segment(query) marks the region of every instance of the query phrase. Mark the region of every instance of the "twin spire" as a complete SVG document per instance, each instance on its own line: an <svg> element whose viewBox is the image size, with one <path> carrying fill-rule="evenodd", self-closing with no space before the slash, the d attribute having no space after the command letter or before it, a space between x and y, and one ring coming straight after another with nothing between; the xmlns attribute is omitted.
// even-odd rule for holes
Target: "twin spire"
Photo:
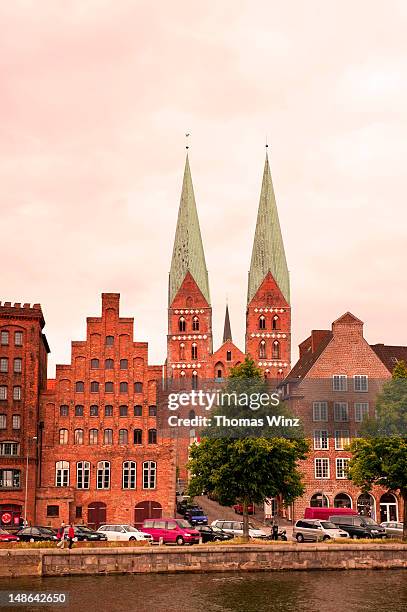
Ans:
<svg viewBox="0 0 407 612"><path fill-rule="evenodd" d="M251 261L248 284L248 303L252 300L267 274L270 272L288 303L290 302L290 294L289 275L269 165L268 156L266 156ZM209 306L210 296L208 276L193 187L189 163L189 159L187 154L174 244L169 279L169 308L184 281L187 271L191 274ZM224 341L231 338L229 313L227 307L225 320Z"/></svg>

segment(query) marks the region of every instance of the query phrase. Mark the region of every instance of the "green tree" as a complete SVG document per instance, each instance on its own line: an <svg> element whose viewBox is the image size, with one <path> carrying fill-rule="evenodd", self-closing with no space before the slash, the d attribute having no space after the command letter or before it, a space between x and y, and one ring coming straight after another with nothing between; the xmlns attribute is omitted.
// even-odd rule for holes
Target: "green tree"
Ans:
<svg viewBox="0 0 407 612"><path fill-rule="evenodd" d="M374 485L382 486L391 491L398 491L403 500L404 506L404 517L403 540L407 541L407 391L407 368L405 362L399 362L394 369L392 379L384 385L382 393L378 396L376 404L376 416L365 421L362 425L360 433L361 437L353 441L349 448L353 455L349 465L349 478L366 492L370 491Z"/></svg>

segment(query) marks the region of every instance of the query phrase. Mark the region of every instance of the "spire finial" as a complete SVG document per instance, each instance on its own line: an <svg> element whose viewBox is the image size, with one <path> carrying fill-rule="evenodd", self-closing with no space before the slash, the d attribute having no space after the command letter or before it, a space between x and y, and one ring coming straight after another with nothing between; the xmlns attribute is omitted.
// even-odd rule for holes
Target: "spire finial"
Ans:
<svg viewBox="0 0 407 612"><path fill-rule="evenodd" d="M269 147L268 142L268 138L266 134L265 144L266 152L267 154L268 145Z"/></svg>
<svg viewBox="0 0 407 612"><path fill-rule="evenodd" d="M187 152L189 148L189 142L188 138L190 137L190 133L186 133L185 135L186 141L186 148Z"/></svg>

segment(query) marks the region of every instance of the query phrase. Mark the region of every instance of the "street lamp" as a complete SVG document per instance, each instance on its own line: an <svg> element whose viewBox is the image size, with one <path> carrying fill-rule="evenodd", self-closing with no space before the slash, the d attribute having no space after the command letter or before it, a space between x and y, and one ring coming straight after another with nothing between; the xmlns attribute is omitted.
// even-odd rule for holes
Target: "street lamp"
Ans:
<svg viewBox="0 0 407 612"><path fill-rule="evenodd" d="M28 488L28 474L29 458L29 454L30 440L37 440L37 435L32 437L27 438L27 444L26 463L25 484L25 493L24 514L24 526L28 525L27 524L27 510Z"/></svg>

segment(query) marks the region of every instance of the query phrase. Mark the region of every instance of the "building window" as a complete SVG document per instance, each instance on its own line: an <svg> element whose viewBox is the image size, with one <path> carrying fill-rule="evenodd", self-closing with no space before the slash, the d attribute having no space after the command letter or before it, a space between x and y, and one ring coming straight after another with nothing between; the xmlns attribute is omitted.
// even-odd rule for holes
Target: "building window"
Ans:
<svg viewBox="0 0 407 612"><path fill-rule="evenodd" d="M275 359L280 359L280 344L278 341L274 341L273 344L272 358Z"/></svg>
<svg viewBox="0 0 407 612"><path fill-rule="evenodd" d="M227 351L226 354L226 361L230 362L231 360L232 362L232 355L231 351Z"/></svg>
<svg viewBox="0 0 407 612"><path fill-rule="evenodd" d="M142 430L140 429L135 429L134 431L134 435L133 440L134 438L134 444L139 445L143 444L142 443Z"/></svg>
<svg viewBox="0 0 407 612"><path fill-rule="evenodd" d="M336 458L336 478L339 479L345 479L347 478L348 470L349 458Z"/></svg>
<svg viewBox="0 0 407 612"><path fill-rule="evenodd" d="M7 373L8 371L8 358L4 357L3 356L0 360L0 372L3 373Z"/></svg>
<svg viewBox="0 0 407 612"><path fill-rule="evenodd" d="M106 405L104 410L105 414L106 417L110 417L113 416L113 406L111 405Z"/></svg>
<svg viewBox="0 0 407 612"><path fill-rule="evenodd" d="M361 422L365 419L364 418L369 416L369 404L368 402L365 402L361 403L356 403L354 404L355 414L355 422Z"/></svg>
<svg viewBox="0 0 407 612"><path fill-rule="evenodd" d="M7 419L6 414L0 414L0 429L6 429L7 427Z"/></svg>
<svg viewBox="0 0 407 612"><path fill-rule="evenodd" d="M192 323L192 327L193 331L199 331L199 318L195 316L193 319Z"/></svg>
<svg viewBox="0 0 407 612"><path fill-rule="evenodd" d="M0 385L0 400L7 400L7 386L2 385L1 387Z"/></svg>
<svg viewBox="0 0 407 612"><path fill-rule="evenodd" d="M96 393L99 392L99 382L95 381L92 381L90 386L90 390L92 393Z"/></svg>
<svg viewBox="0 0 407 612"><path fill-rule="evenodd" d="M114 363L113 359L106 359L105 362L105 369L114 369Z"/></svg>
<svg viewBox="0 0 407 612"><path fill-rule="evenodd" d="M17 414L13 414L12 419L12 429L16 429L17 430L21 428L21 416Z"/></svg>
<svg viewBox="0 0 407 612"><path fill-rule="evenodd" d="M272 329L274 330L278 330L279 328L279 317L276 315L275 315L272 320Z"/></svg>
<svg viewBox="0 0 407 612"><path fill-rule="evenodd" d="M357 392L368 392L368 376L366 375L355 375L354 378L354 391Z"/></svg>
<svg viewBox="0 0 407 612"><path fill-rule="evenodd" d="M97 465L97 489L110 489L110 462L106 461L99 461Z"/></svg>
<svg viewBox="0 0 407 612"><path fill-rule="evenodd" d="M126 461L123 463L122 484L122 489L136 489L136 462L132 461Z"/></svg>
<svg viewBox="0 0 407 612"><path fill-rule="evenodd" d="M137 417L142 416L142 407L141 405L138 405L134 406L134 417L135 415Z"/></svg>
<svg viewBox="0 0 407 612"><path fill-rule="evenodd" d="M89 489L90 477L90 462L86 461L82 461L76 463L77 471L77 489Z"/></svg>
<svg viewBox="0 0 407 612"><path fill-rule="evenodd" d="M181 343L179 349L179 357L180 361L184 361L185 359L185 344Z"/></svg>
<svg viewBox="0 0 407 612"><path fill-rule="evenodd" d="M84 413L84 406L82 405L76 405L75 408L75 416L79 417L83 417Z"/></svg>
<svg viewBox="0 0 407 612"><path fill-rule="evenodd" d="M81 519L82 517L82 506L76 506L75 511L75 518L77 519Z"/></svg>
<svg viewBox="0 0 407 612"><path fill-rule="evenodd" d="M74 444L80 445L84 443L84 433L83 429L75 429L74 434Z"/></svg>
<svg viewBox="0 0 407 612"><path fill-rule="evenodd" d="M128 415L128 406L126 405L121 405L119 408L119 413L120 417L127 417Z"/></svg>
<svg viewBox="0 0 407 612"><path fill-rule="evenodd" d="M1 331L0 338L0 344L3 346L7 346L9 343L9 332L7 331Z"/></svg>
<svg viewBox="0 0 407 612"><path fill-rule="evenodd" d="M75 388L76 392L84 392L84 382L82 381L77 381L75 384Z"/></svg>
<svg viewBox="0 0 407 612"><path fill-rule="evenodd" d="M59 506L57 505L47 505L46 516L51 518L54 517L59 517Z"/></svg>
<svg viewBox="0 0 407 612"><path fill-rule="evenodd" d="M143 489L156 489L156 475L157 469L156 462L152 461L147 461L143 463Z"/></svg>
<svg viewBox="0 0 407 612"><path fill-rule="evenodd" d="M98 429L93 428L89 430L89 444L92 445L97 445L98 443Z"/></svg>
<svg viewBox="0 0 407 612"><path fill-rule="evenodd" d="M19 454L19 443L15 442L7 441L3 442L0 442L0 456L18 456Z"/></svg>
<svg viewBox="0 0 407 612"><path fill-rule="evenodd" d="M178 325L179 331L184 332L186 331L186 322L184 317L180 317L179 320Z"/></svg>
<svg viewBox="0 0 407 612"><path fill-rule="evenodd" d="M259 318L258 322L258 326L260 330L265 330L266 328L266 319L264 315L261 315Z"/></svg>
<svg viewBox="0 0 407 612"><path fill-rule="evenodd" d="M23 342L23 332L20 331L16 331L14 334L14 345L17 346L22 346Z"/></svg>
<svg viewBox="0 0 407 612"><path fill-rule="evenodd" d="M148 432L148 444L156 444L157 442L157 430L155 429L149 429Z"/></svg>
<svg viewBox="0 0 407 612"><path fill-rule="evenodd" d="M68 444L68 429L67 429L64 428L59 430L59 443L60 445L64 445Z"/></svg>
<svg viewBox="0 0 407 612"><path fill-rule="evenodd" d="M218 369L217 372L217 379L222 379L223 377L222 369Z"/></svg>
<svg viewBox="0 0 407 612"><path fill-rule="evenodd" d="M196 343L193 343L191 347L191 359L195 360L198 359L198 348Z"/></svg>
<svg viewBox="0 0 407 612"><path fill-rule="evenodd" d="M122 445L127 444L128 444L128 430L126 429L120 429L119 432L119 439L118 443Z"/></svg>
<svg viewBox="0 0 407 612"><path fill-rule="evenodd" d="M347 391L347 375L333 375L333 390L336 391Z"/></svg>
<svg viewBox="0 0 407 612"><path fill-rule="evenodd" d="M334 405L334 421L339 422L345 422L349 421L349 413L348 406L347 402L335 402Z"/></svg>
<svg viewBox="0 0 407 612"><path fill-rule="evenodd" d="M112 382L105 382L105 392L108 393L113 393L114 389L114 383Z"/></svg>
<svg viewBox="0 0 407 612"><path fill-rule="evenodd" d="M105 343L106 346L113 346L114 342L114 336L106 336Z"/></svg>
<svg viewBox="0 0 407 612"><path fill-rule="evenodd" d="M343 450L350 442L350 434L349 430L335 430L335 450Z"/></svg>
<svg viewBox="0 0 407 612"><path fill-rule="evenodd" d="M22 387L20 386L14 386L13 389L13 400L17 401L21 400L22 394Z"/></svg>
<svg viewBox="0 0 407 612"><path fill-rule="evenodd" d="M329 449L328 431L326 430L315 430L314 433L314 449L317 450L325 450Z"/></svg>
<svg viewBox="0 0 407 612"><path fill-rule="evenodd" d="M68 416L69 412L69 408L68 405L61 405L60 408L60 416L64 417Z"/></svg>
<svg viewBox="0 0 407 612"><path fill-rule="evenodd" d="M128 368L128 360L126 359L121 359L120 362L120 369L123 370L127 370Z"/></svg>
<svg viewBox="0 0 407 612"><path fill-rule="evenodd" d="M15 358L14 361L14 373L21 373L22 371L22 359L20 358Z"/></svg>
<svg viewBox="0 0 407 612"><path fill-rule="evenodd" d="M135 382L134 385L134 392L137 393L141 393L143 389L143 385L142 382Z"/></svg>
<svg viewBox="0 0 407 612"><path fill-rule="evenodd" d="M113 444L113 430L111 429L105 429L104 432L104 436L103 443L107 445L109 445Z"/></svg>
<svg viewBox="0 0 407 612"><path fill-rule="evenodd" d="M157 415L157 407L155 405L151 405L150 407L149 405L149 416L152 417L156 417Z"/></svg>
<svg viewBox="0 0 407 612"><path fill-rule="evenodd" d="M128 383L126 382L120 382L120 393L127 393L128 391Z"/></svg>
<svg viewBox="0 0 407 612"><path fill-rule="evenodd" d="M94 358L94 359L91 360L91 369L99 369L99 359Z"/></svg>
<svg viewBox="0 0 407 612"><path fill-rule="evenodd" d="M195 370L192 374L192 389L196 390L198 387L198 374Z"/></svg>
<svg viewBox="0 0 407 612"><path fill-rule="evenodd" d="M97 417L99 413L99 409L98 405L91 405L90 408L90 416L93 417Z"/></svg>
<svg viewBox="0 0 407 612"><path fill-rule="evenodd" d="M313 402L313 421L328 421L328 403L324 401L316 401L318 402Z"/></svg>
<svg viewBox="0 0 407 612"><path fill-rule="evenodd" d="M329 471L329 459L327 458L316 458L315 461L315 478L318 479L329 479L330 476Z"/></svg>
<svg viewBox="0 0 407 612"><path fill-rule="evenodd" d="M10 469L8 470L4 469L0 469L0 488L7 489L16 489L21 487L20 479L21 475L20 470L16 470Z"/></svg>
<svg viewBox="0 0 407 612"><path fill-rule="evenodd" d="M266 358L266 342L263 340L262 340L259 345L259 358L264 359Z"/></svg>
<svg viewBox="0 0 407 612"><path fill-rule="evenodd" d="M56 487L65 487L69 486L69 462L65 461L58 461L56 464Z"/></svg>

